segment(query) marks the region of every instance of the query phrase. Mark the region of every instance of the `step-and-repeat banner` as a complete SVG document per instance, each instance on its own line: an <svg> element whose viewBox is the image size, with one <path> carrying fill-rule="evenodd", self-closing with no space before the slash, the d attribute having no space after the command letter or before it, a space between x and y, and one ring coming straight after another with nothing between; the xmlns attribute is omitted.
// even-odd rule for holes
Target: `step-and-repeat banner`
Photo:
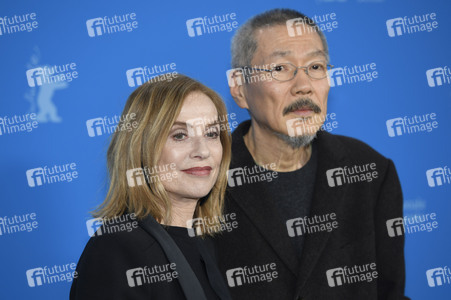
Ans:
<svg viewBox="0 0 451 300"><path fill-rule="evenodd" d="M230 40L237 28L253 15L278 7L296 9L310 16L324 32L329 43L331 62L336 67L331 71L328 116L324 130L360 139L395 162L403 189L405 217L388 226L386 234L406 236L406 294L414 299L450 299L451 291L451 204L450 114L451 92L451 4L447 1L333 0L301 1L230 1L216 2L195 0L187 2L159 1L3 1L0 5L0 162L1 201L0 207L0 299L67 299L77 261L88 239L99 225L89 214L105 197L107 185L106 152L111 134L115 129L127 97L137 86L159 74L170 76L182 73L197 79L220 93L227 105L232 130L240 122L249 118L246 111L238 107L231 98L226 74L230 67Z"/></svg>

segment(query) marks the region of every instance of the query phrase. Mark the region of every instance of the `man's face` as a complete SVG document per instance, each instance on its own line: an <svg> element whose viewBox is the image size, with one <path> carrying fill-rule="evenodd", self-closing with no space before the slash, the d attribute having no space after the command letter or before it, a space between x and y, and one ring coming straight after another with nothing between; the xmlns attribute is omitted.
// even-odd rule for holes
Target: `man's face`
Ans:
<svg viewBox="0 0 451 300"><path fill-rule="evenodd" d="M295 135L313 135L319 130L325 119L327 110L327 98L330 87L327 77L322 79L312 79L303 71L306 69L299 69L294 79L283 82L273 80L266 80L249 83L242 86L244 99L240 106L244 108L248 108L253 119L260 126L279 134L292 136L293 130L286 127L292 126L295 119L304 121L303 129L298 127ZM258 46L250 65L262 66L287 62L297 66L306 66L315 61L327 62L326 55L319 35L315 32L305 32L301 36L289 37L286 26L282 25L256 30L255 35Z"/></svg>

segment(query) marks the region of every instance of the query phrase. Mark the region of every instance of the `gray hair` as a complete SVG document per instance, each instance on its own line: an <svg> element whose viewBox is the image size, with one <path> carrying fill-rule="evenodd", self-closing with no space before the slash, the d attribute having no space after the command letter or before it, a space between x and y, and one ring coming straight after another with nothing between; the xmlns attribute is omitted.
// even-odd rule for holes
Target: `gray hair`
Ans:
<svg viewBox="0 0 451 300"><path fill-rule="evenodd" d="M317 133L316 132L312 135L291 136L277 132L278 131L273 131L273 133L283 141L294 149L299 149L299 148L307 146L312 143L313 140L317 137Z"/></svg>
<svg viewBox="0 0 451 300"><path fill-rule="evenodd" d="M329 60L328 45L324 34L313 20L301 13L297 11L289 9L273 9L257 15L250 19L237 30L232 40L231 50L232 54L232 68L237 68L250 65L254 54L258 46L253 33L258 29L271 27L277 25L286 25L287 20L300 18L304 20L304 23L313 28L318 34L322 42L326 57L328 62Z"/></svg>

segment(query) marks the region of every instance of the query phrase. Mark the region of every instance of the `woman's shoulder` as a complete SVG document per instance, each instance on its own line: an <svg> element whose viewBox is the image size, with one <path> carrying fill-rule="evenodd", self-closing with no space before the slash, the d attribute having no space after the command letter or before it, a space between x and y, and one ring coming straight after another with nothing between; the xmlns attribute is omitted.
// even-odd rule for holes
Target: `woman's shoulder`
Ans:
<svg viewBox="0 0 451 300"><path fill-rule="evenodd" d="M117 262L123 259L131 259L134 257L141 255L155 247L160 247L156 240L139 226L139 222L136 220L132 222L116 221L118 222L106 221L104 220L87 243L79 260L79 264L87 263L90 264L94 262L98 263L108 261L110 258Z"/></svg>
<svg viewBox="0 0 451 300"><path fill-rule="evenodd" d="M122 222L112 223L104 222L96 231L94 235L89 239L78 261L77 268L78 275L83 279L94 278L101 275L109 277L122 276L124 270L149 263L155 260L160 260L164 259L164 254L160 246L153 237L140 227L137 221L134 226L127 227Z"/></svg>
<svg viewBox="0 0 451 300"><path fill-rule="evenodd" d="M135 226L128 227L122 223L109 224L105 222L97 229L95 234L88 241L79 259L70 294L70 299L132 299L139 298L138 296L130 297L133 295L146 292L146 289L133 289L129 284L127 274L131 270L168 262L161 247L152 236L147 233L137 222Z"/></svg>

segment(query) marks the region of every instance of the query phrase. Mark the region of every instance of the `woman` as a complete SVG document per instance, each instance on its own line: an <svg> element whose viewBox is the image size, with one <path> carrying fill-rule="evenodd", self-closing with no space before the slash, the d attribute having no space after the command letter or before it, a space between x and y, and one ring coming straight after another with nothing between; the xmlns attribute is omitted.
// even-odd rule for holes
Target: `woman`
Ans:
<svg viewBox="0 0 451 300"><path fill-rule="evenodd" d="M158 77L136 89L130 96L125 106L118 128L127 128L126 122L134 121L134 130L115 131L106 156L110 178L110 187L104 203L96 210L95 215L102 225L88 242L79 261L70 294L70 299L197 299L230 299L227 287L216 265L212 246L208 237L215 234L222 210L224 194L227 182L227 172L231 155L231 142L229 133L219 128L227 128L226 109L221 99L213 90L186 76L181 75L169 82ZM202 224L191 220L199 218L205 221L202 228L190 228L192 223Z"/></svg>

